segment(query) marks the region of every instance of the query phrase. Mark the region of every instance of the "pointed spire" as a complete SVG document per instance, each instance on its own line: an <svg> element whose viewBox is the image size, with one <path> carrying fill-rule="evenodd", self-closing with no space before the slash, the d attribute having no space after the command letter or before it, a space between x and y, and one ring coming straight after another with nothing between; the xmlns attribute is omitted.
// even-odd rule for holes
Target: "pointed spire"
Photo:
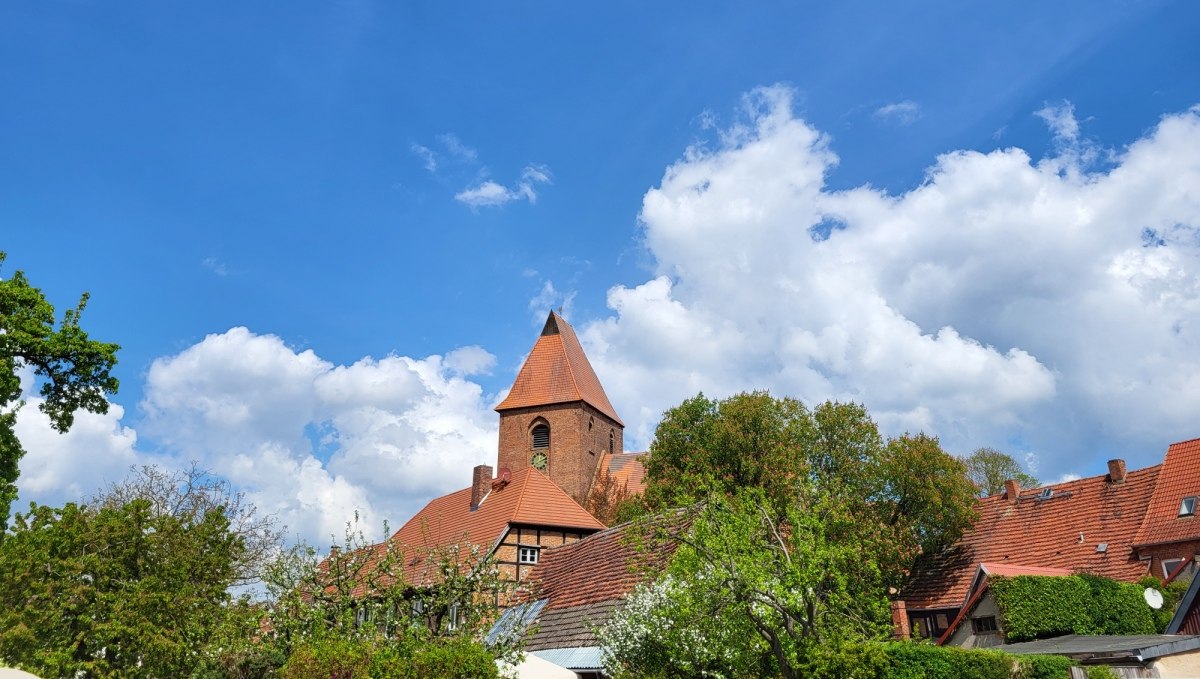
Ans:
<svg viewBox="0 0 1200 679"><path fill-rule="evenodd" d="M607 397L571 326L558 313L551 311L539 337L525 363L520 370L508 395L495 409L499 412L511 409L581 401L586 402L619 424L623 424Z"/></svg>

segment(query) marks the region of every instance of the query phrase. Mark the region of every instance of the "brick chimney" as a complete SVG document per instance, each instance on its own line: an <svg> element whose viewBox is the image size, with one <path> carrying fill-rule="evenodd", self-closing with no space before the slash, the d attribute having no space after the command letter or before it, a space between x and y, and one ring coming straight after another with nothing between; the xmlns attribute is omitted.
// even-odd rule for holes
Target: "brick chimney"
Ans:
<svg viewBox="0 0 1200 679"><path fill-rule="evenodd" d="M1127 474L1125 461L1121 459L1113 459L1108 461L1108 476L1110 482L1119 484L1124 482Z"/></svg>
<svg viewBox="0 0 1200 679"><path fill-rule="evenodd" d="M900 640L909 640L911 636L909 621L906 608L906 602L902 600L896 600L891 602L891 612L893 628L893 638Z"/></svg>
<svg viewBox="0 0 1200 679"><path fill-rule="evenodd" d="M1008 502L1015 505L1018 501L1019 494L1021 489L1019 481L1015 479L1007 479L1004 484L1005 491Z"/></svg>
<svg viewBox="0 0 1200 679"><path fill-rule="evenodd" d="M493 470L491 466L485 465L474 466L471 499L471 510L475 512L491 490Z"/></svg>

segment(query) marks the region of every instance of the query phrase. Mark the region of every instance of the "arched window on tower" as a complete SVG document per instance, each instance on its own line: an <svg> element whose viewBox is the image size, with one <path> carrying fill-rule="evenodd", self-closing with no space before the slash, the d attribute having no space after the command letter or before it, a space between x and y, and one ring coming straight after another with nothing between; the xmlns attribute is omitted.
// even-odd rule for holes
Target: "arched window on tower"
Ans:
<svg viewBox="0 0 1200 679"><path fill-rule="evenodd" d="M608 449L610 454L613 454L615 451L615 432L610 429Z"/></svg>
<svg viewBox="0 0 1200 679"><path fill-rule="evenodd" d="M532 453L530 460L531 467L544 472L548 469L550 441L550 427L544 422L540 422L531 429Z"/></svg>

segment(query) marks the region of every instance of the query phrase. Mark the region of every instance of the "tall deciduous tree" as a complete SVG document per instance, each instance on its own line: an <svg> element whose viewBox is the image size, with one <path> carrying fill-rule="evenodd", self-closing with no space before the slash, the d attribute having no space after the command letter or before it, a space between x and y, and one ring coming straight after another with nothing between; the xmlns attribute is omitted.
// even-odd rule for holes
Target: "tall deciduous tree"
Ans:
<svg viewBox="0 0 1200 679"><path fill-rule="evenodd" d="M95 495L88 504L94 507L122 507L136 500L147 501L153 515L168 515L188 524L201 519L209 512L222 511L228 523L230 532L241 541L242 546L233 565L237 585L249 585L259 580L264 567L275 560L282 545L282 531L275 516L260 513L254 505L246 500L244 493L233 490L229 483L194 464L184 470L171 470L152 465L136 466L124 480L112 484Z"/></svg>
<svg viewBox="0 0 1200 679"><path fill-rule="evenodd" d="M41 381L42 411L49 416L52 426L60 432L66 432L73 423L75 411L82 409L97 413L107 413L108 403L105 395L115 393L118 387L118 380L110 374L115 362L118 345L91 340L78 323L89 297L85 292L76 307L66 311L56 331L54 309L39 289L31 285L22 271L17 271L10 278L0 281L0 538L7 526L11 504L17 497L16 481L19 474L19 462L24 453L14 429L22 391L18 370L23 366L28 366ZM0 251L0 266L7 256Z"/></svg>
<svg viewBox="0 0 1200 679"><path fill-rule="evenodd" d="M884 439L862 405L826 402L810 410L797 400L756 392L714 401L698 396L665 413L647 465L647 501L652 507L691 506L692 528L673 537L679 544L668 570L669 579L638 594L658 601L635 601L605 635L617 670L660 676L809 676L838 648L886 636L889 629L887 590L898 585L919 554L940 549L956 540L974 519L975 492L962 462L942 450L937 439L921 434Z"/></svg>
<svg viewBox="0 0 1200 679"><path fill-rule="evenodd" d="M1026 472L1016 460L1004 452L988 447L983 447L974 451L965 461L968 476L977 487L980 495L986 497L1003 492L1005 480L1016 479L1023 488L1036 487L1039 483L1038 479Z"/></svg>
<svg viewBox="0 0 1200 679"><path fill-rule="evenodd" d="M202 657L201 652L218 628L235 574L234 566L244 545L229 529L229 522L220 507L188 520L154 511L147 499L137 499L123 505L95 508L70 504L61 509L34 505L28 515L17 514L12 531L0 546L0 664L21 666L45 676L126 677L188 676Z"/></svg>

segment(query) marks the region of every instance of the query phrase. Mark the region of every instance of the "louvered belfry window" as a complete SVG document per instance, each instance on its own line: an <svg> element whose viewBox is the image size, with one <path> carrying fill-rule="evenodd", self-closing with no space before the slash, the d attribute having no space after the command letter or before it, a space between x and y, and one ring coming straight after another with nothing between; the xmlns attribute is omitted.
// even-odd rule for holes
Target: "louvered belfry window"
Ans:
<svg viewBox="0 0 1200 679"><path fill-rule="evenodd" d="M548 426L544 424L539 424L533 428L532 433L533 449L548 449L550 445L550 430Z"/></svg>

